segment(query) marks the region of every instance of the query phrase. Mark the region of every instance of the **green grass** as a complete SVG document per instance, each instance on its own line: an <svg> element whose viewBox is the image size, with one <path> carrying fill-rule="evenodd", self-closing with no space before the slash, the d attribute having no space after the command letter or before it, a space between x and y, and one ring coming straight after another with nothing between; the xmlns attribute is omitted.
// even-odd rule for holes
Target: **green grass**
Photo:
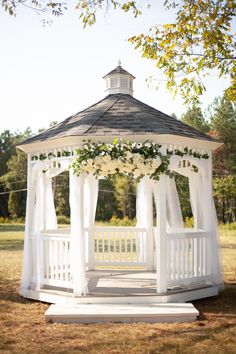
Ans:
<svg viewBox="0 0 236 354"><path fill-rule="evenodd" d="M235 354L236 340L236 230L221 230L221 238L222 256L226 286L219 296L193 302L200 312L200 319L192 323L150 324L141 323L133 324L94 324L86 325L72 324L71 325L47 323L44 318L44 313L49 305L25 299L19 296L18 292L22 263L23 225L0 225L0 323L1 327L0 336L0 352L4 354L12 353L19 354L63 353L110 354L156 354L160 353L171 354L183 354L187 353L206 354Z"/></svg>

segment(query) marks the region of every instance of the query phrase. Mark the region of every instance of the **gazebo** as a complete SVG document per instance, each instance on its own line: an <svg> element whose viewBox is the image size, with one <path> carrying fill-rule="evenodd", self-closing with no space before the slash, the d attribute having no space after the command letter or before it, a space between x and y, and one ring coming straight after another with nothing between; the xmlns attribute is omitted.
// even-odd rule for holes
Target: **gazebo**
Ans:
<svg viewBox="0 0 236 354"><path fill-rule="evenodd" d="M151 296L153 302L183 302L216 295L223 285L218 243L216 214L212 194L212 153L221 143L176 119L161 112L138 100L133 97L133 81L135 77L121 67L119 62L117 67L105 76L107 96L97 103L22 143L19 148L28 154L28 186L22 279L20 293L24 297L52 303L61 303L69 300L78 303L95 302L112 303L111 297L124 301L149 301ZM99 186L99 179L109 177L116 173L123 174L137 179L137 225L134 227L94 226ZM52 179L64 171L69 171L70 228L58 228L52 189ZM184 224L174 174L179 174L188 178L191 206L194 222L193 228L186 228ZM153 207L156 207L156 221L153 221Z"/></svg>

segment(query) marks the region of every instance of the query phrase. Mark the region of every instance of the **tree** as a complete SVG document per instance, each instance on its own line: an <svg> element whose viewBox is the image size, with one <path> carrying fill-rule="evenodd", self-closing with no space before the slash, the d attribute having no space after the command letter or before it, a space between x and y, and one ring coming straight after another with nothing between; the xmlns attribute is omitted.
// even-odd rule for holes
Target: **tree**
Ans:
<svg viewBox="0 0 236 354"><path fill-rule="evenodd" d="M181 116L181 120L185 123L191 126L204 133L208 133L210 129L210 125L208 123L205 119L202 112L201 108L198 106L193 106L192 108L188 108L187 112L185 113Z"/></svg>
<svg viewBox="0 0 236 354"><path fill-rule="evenodd" d="M5 191L5 184L2 179L2 177L7 171L7 163L8 161L12 156L15 152L14 141L14 137L12 133L8 130L5 130L0 136L0 193L4 193ZM8 195L6 194L0 194L0 215L4 217L8 217Z"/></svg>
<svg viewBox="0 0 236 354"><path fill-rule="evenodd" d="M111 219L113 215L117 213L117 204L115 196L114 181L114 179L102 179L100 180L99 181L99 190L97 207L96 212L96 219L98 220L107 221Z"/></svg>
<svg viewBox="0 0 236 354"><path fill-rule="evenodd" d="M68 217L70 216L69 195L69 171L65 171L60 174L52 179L53 190L54 194L54 198L57 216L64 216Z"/></svg>
<svg viewBox="0 0 236 354"><path fill-rule="evenodd" d="M4 156L7 156L7 161L6 161L4 170L5 172L0 178L0 182L2 183L4 192L9 192L9 194L5 196L6 208L4 216L21 217L25 215L26 195L26 191L21 191L22 189L26 189L27 173L27 155L23 152L18 149L16 149L16 145L32 135L31 129L27 128L23 133L17 132L12 134L12 132L6 135L11 137L5 145L5 152Z"/></svg>
<svg viewBox="0 0 236 354"><path fill-rule="evenodd" d="M219 176L233 173L236 174L236 143L235 139L236 135L236 110L234 106L230 100L225 97L216 98L212 104L209 109L209 115L211 123L211 134L217 138L225 144L222 147L218 149L214 155L214 173Z"/></svg>
<svg viewBox="0 0 236 354"><path fill-rule="evenodd" d="M123 176L121 177L115 177L114 187L115 189L115 196L117 203L117 207L118 217L123 218L127 217L132 220L135 216L135 199L136 201L135 192L135 188L134 181L128 177Z"/></svg>
<svg viewBox="0 0 236 354"><path fill-rule="evenodd" d="M234 222L236 219L236 177L231 175L227 176L214 178L213 183L213 194L215 199L218 217L223 223L228 222Z"/></svg>
<svg viewBox="0 0 236 354"><path fill-rule="evenodd" d="M199 98L206 89L202 78L213 69L217 69L219 77L229 76L232 84L225 90L225 94L230 100L235 100L236 94L236 45L232 28L232 22L236 12L236 5L235 0L184 0L180 1L174 0L165 0L163 4L164 8L175 12L176 17L173 23L152 26L148 33L137 34L129 39L136 49L141 51L142 56L155 62L156 67L163 72L166 77L166 87L175 93L179 92L186 102L199 102ZM109 12L109 7L126 12L130 12L136 17L142 14L140 2L131 0L77 0L77 9L84 27L93 25L96 21L97 12L102 9ZM62 15L66 8L66 1L24 0L2 0L3 6L10 14L14 14L17 7L22 6L30 7L42 13L50 12L56 16Z"/></svg>
<svg viewBox="0 0 236 354"><path fill-rule="evenodd" d="M199 97L206 89L202 79L206 75L213 69L217 69L219 77L229 76L231 80L231 84L225 92L226 96L231 100L235 100L236 96L235 92L236 84L236 45L232 28L232 21L236 12L236 5L234 0L183 0L178 2L174 0L166 0L163 5L168 9L175 9L176 13L176 18L175 23L170 23L163 25L157 25L152 27L148 34L140 34L129 39L134 44L136 49L140 49L143 57L149 58L155 62L156 67L163 70L166 77L166 86L175 93L180 92L186 103L191 102L199 103Z"/></svg>
<svg viewBox="0 0 236 354"><path fill-rule="evenodd" d="M16 155L12 156L8 163L8 172L3 177L4 182L5 180L6 185L6 189L10 190L8 202L8 209L10 216L14 218L17 217L24 217L26 208L26 191L21 189L26 189L27 171L27 158L26 154L21 151L17 151Z"/></svg>

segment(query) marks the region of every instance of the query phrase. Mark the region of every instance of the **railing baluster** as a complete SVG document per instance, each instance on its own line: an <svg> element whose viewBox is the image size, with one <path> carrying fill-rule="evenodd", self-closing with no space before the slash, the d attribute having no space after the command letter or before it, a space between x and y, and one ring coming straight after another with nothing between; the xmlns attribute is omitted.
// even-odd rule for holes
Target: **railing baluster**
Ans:
<svg viewBox="0 0 236 354"><path fill-rule="evenodd" d="M136 257L136 262L139 262L140 260L140 234L141 233L137 232L135 234L131 236L134 241L135 239L135 244L136 254L135 259Z"/></svg>
<svg viewBox="0 0 236 354"><path fill-rule="evenodd" d="M105 234L106 233L102 232L102 259L104 263L104 253L105 247L104 246L105 238Z"/></svg>
<svg viewBox="0 0 236 354"><path fill-rule="evenodd" d="M111 257L110 244L110 234L108 234L108 241L107 239L108 247L108 262L112 261L111 260L110 257L111 259L110 255Z"/></svg>
<svg viewBox="0 0 236 354"><path fill-rule="evenodd" d="M122 247L122 240L121 236L122 238L121 233L120 231L118 235L119 235L119 247L120 261L121 263L121 259Z"/></svg>
<svg viewBox="0 0 236 354"><path fill-rule="evenodd" d="M127 244L128 238L128 234L126 231L124 235L125 237L124 236L125 246L125 251L124 249L125 253L125 260L127 263L128 259L128 251Z"/></svg>
<svg viewBox="0 0 236 354"><path fill-rule="evenodd" d="M130 245L131 258L131 262L133 262L133 242L134 238L132 237L131 236ZM136 235L137 237L137 234Z"/></svg>

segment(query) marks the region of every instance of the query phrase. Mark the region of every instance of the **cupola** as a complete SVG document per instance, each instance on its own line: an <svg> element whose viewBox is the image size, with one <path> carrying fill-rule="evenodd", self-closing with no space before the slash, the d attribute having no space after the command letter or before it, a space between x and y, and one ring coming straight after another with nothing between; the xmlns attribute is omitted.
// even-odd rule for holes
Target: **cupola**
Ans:
<svg viewBox="0 0 236 354"><path fill-rule="evenodd" d="M124 94L128 94L132 96L133 96L133 81L135 78L134 76L121 67L121 61L119 61L117 67L113 70L103 77L105 79L106 83L106 92L109 94L117 94L119 93Z"/></svg>

